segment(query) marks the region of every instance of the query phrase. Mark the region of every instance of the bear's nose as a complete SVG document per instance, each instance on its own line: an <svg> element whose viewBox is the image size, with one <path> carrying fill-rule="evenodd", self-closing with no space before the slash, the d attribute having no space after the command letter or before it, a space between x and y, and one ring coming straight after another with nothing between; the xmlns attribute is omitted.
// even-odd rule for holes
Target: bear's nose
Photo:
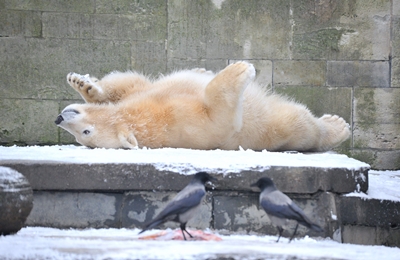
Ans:
<svg viewBox="0 0 400 260"><path fill-rule="evenodd" d="M56 123L57 125L61 123L64 119L62 116L63 115L58 115L58 116L55 121L55 125Z"/></svg>

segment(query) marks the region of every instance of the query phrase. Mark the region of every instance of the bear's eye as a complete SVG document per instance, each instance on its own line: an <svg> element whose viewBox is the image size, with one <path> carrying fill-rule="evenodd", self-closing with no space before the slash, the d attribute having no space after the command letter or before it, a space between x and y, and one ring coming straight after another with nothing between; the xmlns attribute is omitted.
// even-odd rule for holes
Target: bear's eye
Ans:
<svg viewBox="0 0 400 260"><path fill-rule="evenodd" d="M83 134L87 135L91 133L90 132L89 130L85 130L84 129Z"/></svg>

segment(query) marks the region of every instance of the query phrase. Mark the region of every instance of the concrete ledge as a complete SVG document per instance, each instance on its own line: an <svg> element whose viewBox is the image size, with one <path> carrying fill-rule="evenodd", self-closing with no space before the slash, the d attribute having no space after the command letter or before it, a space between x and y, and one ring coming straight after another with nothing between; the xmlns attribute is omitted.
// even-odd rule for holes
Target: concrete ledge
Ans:
<svg viewBox="0 0 400 260"><path fill-rule="evenodd" d="M360 225L376 227L380 227L388 229L400 229L400 201L395 201L372 199L365 199L358 197L352 197L340 196L340 212L344 212L341 216L341 220L344 225Z"/></svg>
<svg viewBox="0 0 400 260"><path fill-rule="evenodd" d="M147 190L170 191L179 191L191 180L192 176L171 171L163 171L156 169L153 165L127 164L84 164L58 163L50 162L46 163L30 161L8 162L2 161L2 165L12 168L24 174L31 184L34 190L94 191L143 191ZM216 190L233 191L251 191L250 185L262 176L268 176L274 179L275 183L283 192L294 193L304 193L311 194L320 191L328 191L338 193L348 193L357 190L366 191L368 187L368 169L351 170L336 168L295 167L271 166L268 170L258 171L244 170L237 173L212 173L219 180L214 184Z"/></svg>

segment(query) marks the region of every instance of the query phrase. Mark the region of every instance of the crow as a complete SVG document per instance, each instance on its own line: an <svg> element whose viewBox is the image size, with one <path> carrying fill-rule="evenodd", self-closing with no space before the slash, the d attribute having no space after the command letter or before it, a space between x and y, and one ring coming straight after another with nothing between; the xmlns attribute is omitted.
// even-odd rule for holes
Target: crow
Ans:
<svg viewBox="0 0 400 260"><path fill-rule="evenodd" d="M266 177L262 177L255 183L251 184L251 187L258 187L261 191L259 198L260 204L265 211L269 217L273 225L277 227L279 234L279 236L276 242L278 242L281 236L283 231L282 227L288 219L293 220L297 222L294 232L289 241L290 242L294 237L297 230L299 224L303 225L317 232L321 232L324 230L318 225L313 223L295 203L286 195L277 189L273 182L270 178Z"/></svg>
<svg viewBox="0 0 400 260"><path fill-rule="evenodd" d="M186 230L186 225L189 220L194 217L198 210L201 202L206 193L205 190L205 183L209 181L216 181L216 179L205 172L197 172L193 178L187 186L179 192L153 220L147 223L143 229L139 234L143 233L145 231L156 227L168 221L172 221L180 223L180 228L182 232L184 239L187 240L184 231L192 238L194 237Z"/></svg>

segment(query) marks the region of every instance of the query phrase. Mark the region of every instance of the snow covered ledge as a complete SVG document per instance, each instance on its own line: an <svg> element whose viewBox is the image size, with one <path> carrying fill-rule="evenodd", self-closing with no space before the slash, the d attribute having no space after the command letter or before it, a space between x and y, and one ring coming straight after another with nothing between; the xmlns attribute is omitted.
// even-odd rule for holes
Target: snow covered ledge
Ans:
<svg viewBox="0 0 400 260"><path fill-rule="evenodd" d="M204 151L185 149L150 149L128 150L96 149L72 146L54 146L34 147L0 147L0 165L11 167L25 175L31 184L34 191L34 206L26 225L66 228L107 227L141 227L145 221L150 219L181 189L190 181L191 175L198 171L206 171L213 174L218 180L209 190L200 215L187 224L192 228L212 228L229 232L262 233L275 234L276 229L270 223L264 212L258 208L258 194L250 189L250 185L263 175L273 178L278 188L289 195L310 217L324 227L325 233L321 235L332 237L340 233L340 214L337 199L339 194L344 194L356 191L367 191L369 165L340 154L330 153L316 153L310 154L243 151ZM319 235L301 227L299 235ZM284 236L289 236L294 226L292 222L285 231ZM173 223L165 226L176 227Z"/></svg>
<svg viewBox="0 0 400 260"><path fill-rule="evenodd" d="M185 186L191 175L199 171L206 171L217 175L219 181L215 185L215 190L224 190L251 191L249 185L262 176L272 177L277 185L283 192L292 193L315 193L319 191L329 191L337 193L349 193L355 191L366 191L368 187L368 175L369 165L341 154L329 153L312 153L308 154L296 153L257 152L249 150L243 151L227 151L217 150L209 151L165 148L161 149L119 150L109 149L88 149L83 146L64 146L0 147L0 164L15 168L23 173L29 180L34 190L88 190L105 191L158 190L179 190Z"/></svg>

